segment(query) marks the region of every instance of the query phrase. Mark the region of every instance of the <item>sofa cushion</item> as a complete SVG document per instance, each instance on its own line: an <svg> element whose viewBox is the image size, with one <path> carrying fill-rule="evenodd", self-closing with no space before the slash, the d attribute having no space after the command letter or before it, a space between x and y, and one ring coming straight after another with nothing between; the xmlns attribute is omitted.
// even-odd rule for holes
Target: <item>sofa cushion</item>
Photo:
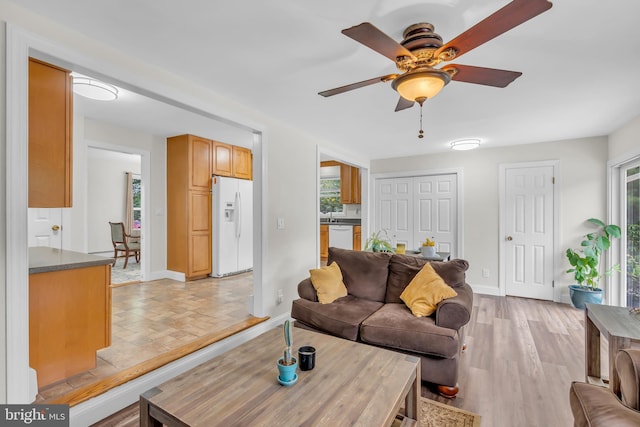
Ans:
<svg viewBox="0 0 640 427"><path fill-rule="evenodd" d="M448 358L456 357L458 350L459 338L456 330L436 326L433 317L415 317L404 303L397 304L389 303L382 307L363 322L360 331L361 340L368 343L395 349Z"/></svg>
<svg viewBox="0 0 640 427"><path fill-rule="evenodd" d="M364 299L360 299L349 294L348 296L340 298L329 304L322 304L304 299L298 299L293 301L292 305L291 316L295 319L303 323L326 332L333 335L354 341L358 340L359 334L359 329L362 322L382 306L383 303Z"/></svg>
<svg viewBox="0 0 640 427"><path fill-rule="evenodd" d="M323 267L319 269L313 269L309 270L312 284L316 291L318 299L321 304L328 304L341 297L347 296L347 290L343 282L342 274L339 266L335 261L331 265Z"/></svg>
<svg viewBox="0 0 640 427"><path fill-rule="evenodd" d="M427 263L423 267L411 281L400 296L401 299L416 317L428 316L432 314L436 311L437 304L443 300L457 296L457 293L448 285L444 281L434 270L431 264Z"/></svg>
<svg viewBox="0 0 640 427"><path fill-rule="evenodd" d="M388 268L391 255L387 253L378 253L362 251L356 251L331 247L330 246L329 251L327 264L329 265L333 262L337 262L341 269L344 283L350 295L360 298L373 301L384 302L387 289Z"/></svg>
<svg viewBox="0 0 640 427"><path fill-rule="evenodd" d="M443 262L429 261L425 259L411 256L394 254L391 258L389 264L389 274L385 302L392 303L402 303L400 296L406 287L426 263L430 263L433 267L435 271L447 284L453 288L462 286L465 282L465 273L469 265L466 260L458 259Z"/></svg>

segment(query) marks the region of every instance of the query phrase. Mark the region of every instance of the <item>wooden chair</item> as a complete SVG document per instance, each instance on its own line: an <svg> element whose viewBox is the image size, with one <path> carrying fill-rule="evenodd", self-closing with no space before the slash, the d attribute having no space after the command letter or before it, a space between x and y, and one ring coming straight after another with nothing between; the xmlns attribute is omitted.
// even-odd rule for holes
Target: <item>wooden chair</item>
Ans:
<svg viewBox="0 0 640 427"><path fill-rule="evenodd" d="M140 257L140 243L136 241L137 242L130 241L133 237L125 232L124 223L120 222L113 223L109 222L111 230L111 237L114 250L114 267L118 257L124 257L125 260L123 268L126 269L129 257L134 255L137 263L139 263ZM119 255L119 253L124 253L123 255Z"/></svg>

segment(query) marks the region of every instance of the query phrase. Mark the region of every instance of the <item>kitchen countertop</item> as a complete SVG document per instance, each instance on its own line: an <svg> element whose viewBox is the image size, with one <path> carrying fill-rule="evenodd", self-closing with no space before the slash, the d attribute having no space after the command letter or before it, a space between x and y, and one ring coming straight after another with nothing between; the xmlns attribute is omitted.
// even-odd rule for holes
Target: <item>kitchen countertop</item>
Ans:
<svg viewBox="0 0 640 427"><path fill-rule="evenodd" d="M29 247L29 274L43 273L48 272L65 270L104 265L113 263L113 258L109 258L77 252L47 247Z"/></svg>
<svg viewBox="0 0 640 427"><path fill-rule="evenodd" d="M321 225L361 225L361 219L351 218L342 218L338 219L334 219L331 223L328 219L321 219L320 222Z"/></svg>

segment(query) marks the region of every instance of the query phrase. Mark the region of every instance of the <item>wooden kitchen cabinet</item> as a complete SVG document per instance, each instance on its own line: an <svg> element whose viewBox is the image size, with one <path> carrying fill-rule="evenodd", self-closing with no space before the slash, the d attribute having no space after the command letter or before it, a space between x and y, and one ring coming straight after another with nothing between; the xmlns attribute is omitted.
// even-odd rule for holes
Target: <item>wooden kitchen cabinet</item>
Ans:
<svg viewBox="0 0 640 427"><path fill-rule="evenodd" d="M361 185L360 172L359 168L344 164L340 164L341 194L341 200L343 204L361 204Z"/></svg>
<svg viewBox="0 0 640 427"><path fill-rule="evenodd" d="M211 141L197 136L187 135L188 142L190 173L189 189L197 191L208 191L211 187L212 166L211 157Z"/></svg>
<svg viewBox="0 0 640 427"><path fill-rule="evenodd" d="M320 256L321 260L325 261L328 259L329 237L329 226L324 224L320 224Z"/></svg>
<svg viewBox="0 0 640 427"><path fill-rule="evenodd" d="M28 146L28 206L44 208L72 207L72 132L73 103L72 80L70 71L29 57L28 110L29 133Z"/></svg>
<svg viewBox="0 0 640 427"><path fill-rule="evenodd" d="M232 176L238 178L252 180L252 153L250 149L242 147L236 146L232 146Z"/></svg>
<svg viewBox="0 0 640 427"><path fill-rule="evenodd" d="M353 250L358 251L362 251L361 228L363 228L359 225L354 225L353 230Z"/></svg>
<svg viewBox="0 0 640 427"><path fill-rule="evenodd" d="M187 280L205 277L211 273L211 158L211 141L190 135L181 135L167 139L167 268L172 271L184 273Z"/></svg>
<svg viewBox="0 0 640 427"><path fill-rule="evenodd" d="M223 143L216 141L212 141L213 159L213 174L223 176L232 176L233 172L232 161L233 163L233 146L228 144Z"/></svg>
<svg viewBox="0 0 640 427"><path fill-rule="evenodd" d="M29 364L37 373L38 387L42 387L96 367L96 351L111 345L111 264L33 274L29 275Z"/></svg>

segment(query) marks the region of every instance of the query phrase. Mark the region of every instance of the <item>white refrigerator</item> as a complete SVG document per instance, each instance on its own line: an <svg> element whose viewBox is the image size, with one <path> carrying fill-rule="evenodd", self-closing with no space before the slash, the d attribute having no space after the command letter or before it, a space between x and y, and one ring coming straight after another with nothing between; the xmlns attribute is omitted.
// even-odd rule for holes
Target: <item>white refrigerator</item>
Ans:
<svg viewBox="0 0 640 427"><path fill-rule="evenodd" d="M252 270L253 262L253 182L248 180L217 176L213 175L212 180L212 277L221 277Z"/></svg>

